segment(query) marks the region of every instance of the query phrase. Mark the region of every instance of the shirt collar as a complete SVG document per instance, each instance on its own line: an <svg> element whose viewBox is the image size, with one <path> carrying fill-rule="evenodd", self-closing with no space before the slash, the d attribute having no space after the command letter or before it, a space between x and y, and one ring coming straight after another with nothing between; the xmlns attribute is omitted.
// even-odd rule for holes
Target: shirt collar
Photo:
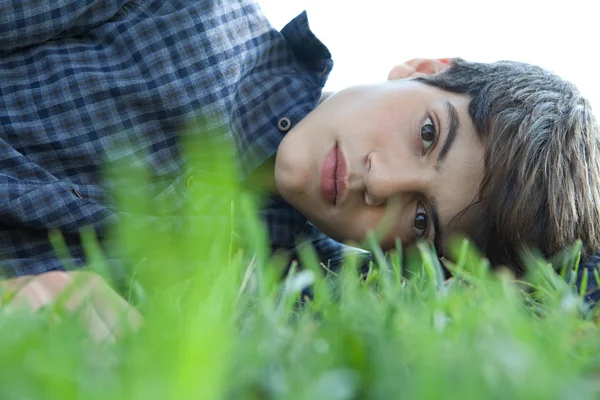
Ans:
<svg viewBox="0 0 600 400"><path fill-rule="evenodd" d="M286 25L280 32L286 39L291 49L297 60L305 66L308 70L319 74L321 88L325 85L328 75L333 66L331 54L327 47L317 38L310 28L306 10L304 11Z"/></svg>
<svg viewBox="0 0 600 400"><path fill-rule="evenodd" d="M278 147L285 134L318 105L322 91L333 65L329 50L310 30L306 12L302 12L280 31L273 30L256 38L247 44L246 55L240 78L234 94L231 115L231 128L237 148L237 157L244 179L250 175L257 167L275 155Z"/></svg>

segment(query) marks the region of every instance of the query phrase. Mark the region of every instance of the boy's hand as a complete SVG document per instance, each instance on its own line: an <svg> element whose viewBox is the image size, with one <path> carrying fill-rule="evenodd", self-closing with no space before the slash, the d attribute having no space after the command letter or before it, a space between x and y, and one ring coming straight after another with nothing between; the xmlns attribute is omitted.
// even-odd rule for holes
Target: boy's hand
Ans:
<svg viewBox="0 0 600 400"><path fill-rule="evenodd" d="M63 309L71 313L77 312L83 324L96 341L114 341L123 335L128 330L138 330L143 320L138 311L114 291L110 287L100 276L92 272L76 271L54 271L35 276L25 276L5 281L0 281L0 307L25 305L30 307L35 311L45 306L61 304Z"/></svg>

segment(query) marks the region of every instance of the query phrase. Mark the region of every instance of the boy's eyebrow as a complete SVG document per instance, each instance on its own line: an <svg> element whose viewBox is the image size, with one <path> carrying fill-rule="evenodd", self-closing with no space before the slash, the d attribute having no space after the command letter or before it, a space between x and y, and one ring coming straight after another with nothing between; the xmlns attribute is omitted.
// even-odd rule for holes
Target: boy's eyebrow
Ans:
<svg viewBox="0 0 600 400"><path fill-rule="evenodd" d="M458 134L460 123L458 112L455 106L449 101L446 102L448 134L447 134L442 148L438 155L437 162L435 168L439 173L441 165L445 160ZM439 216L437 208L437 202L435 197L431 197L429 203L430 212L433 225L435 231L433 244L439 255L440 253L440 242L442 233L439 224Z"/></svg>
<svg viewBox="0 0 600 400"><path fill-rule="evenodd" d="M445 141L441 150L438 155L437 162L435 167L439 172L441 165L445 160L457 136L459 130L460 124L459 116L456 107L449 101L446 102L447 116L447 120L448 132Z"/></svg>

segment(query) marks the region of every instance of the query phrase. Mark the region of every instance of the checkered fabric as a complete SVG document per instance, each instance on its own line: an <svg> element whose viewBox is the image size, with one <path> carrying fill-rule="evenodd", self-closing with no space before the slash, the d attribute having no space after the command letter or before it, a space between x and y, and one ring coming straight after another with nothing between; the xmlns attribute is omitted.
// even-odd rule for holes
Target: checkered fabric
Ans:
<svg viewBox="0 0 600 400"><path fill-rule="evenodd" d="M584 298L588 304L593 305L597 304L600 300L600 287L599 283L600 279L600 252L587 257L580 263L576 280L576 285L580 292L584 282L585 282L585 287Z"/></svg>
<svg viewBox="0 0 600 400"><path fill-rule="evenodd" d="M130 186L131 197L143 190L159 197L185 198L188 175L180 149L183 126L197 116L218 116L218 127L233 136L241 169L246 175L274 154L284 134L278 127L278 121L285 116L294 125L316 106L333 63L326 47L311 33L305 12L298 16L280 32L272 28L253 0L216 1L212 0L3 0L0 4L0 206L0 272L6 276L33 274L66 267L55 255L48 238L48 230L61 230L71 257L69 265L83 266L87 261L79 240L81 227L92 226L101 240L108 229L123 218L126 212L115 209L111 184L103 176L103 165L120 165L136 160L145 166L152 178L153 188ZM338 255L342 246L314 230L304 218L280 199L273 199L261 214L266 219L274 247L292 249L299 234L309 231L324 260Z"/></svg>

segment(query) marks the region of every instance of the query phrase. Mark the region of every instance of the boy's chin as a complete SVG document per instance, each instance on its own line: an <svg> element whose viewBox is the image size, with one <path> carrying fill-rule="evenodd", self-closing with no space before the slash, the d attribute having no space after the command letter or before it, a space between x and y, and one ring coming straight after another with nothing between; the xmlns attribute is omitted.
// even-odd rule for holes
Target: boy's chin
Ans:
<svg viewBox="0 0 600 400"><path fill-rule="evenodd" d="M288 203L298 209L297 205L301 203L306 195L307 180L298 175L295 171L275 170L275 177L276 193Z"/></svg>
<svg viewBox="0 0 600 400"><path fill-rule="evenodd" d="M280 196L290 203L294 202L294 199L299 199L296 201L301 201L302 197L306 197L308 190L311 176L306 169L301 166L303 165L291 159L285 159L282 155L278 154L275 166L274 174L276 190Z"/></svg>

